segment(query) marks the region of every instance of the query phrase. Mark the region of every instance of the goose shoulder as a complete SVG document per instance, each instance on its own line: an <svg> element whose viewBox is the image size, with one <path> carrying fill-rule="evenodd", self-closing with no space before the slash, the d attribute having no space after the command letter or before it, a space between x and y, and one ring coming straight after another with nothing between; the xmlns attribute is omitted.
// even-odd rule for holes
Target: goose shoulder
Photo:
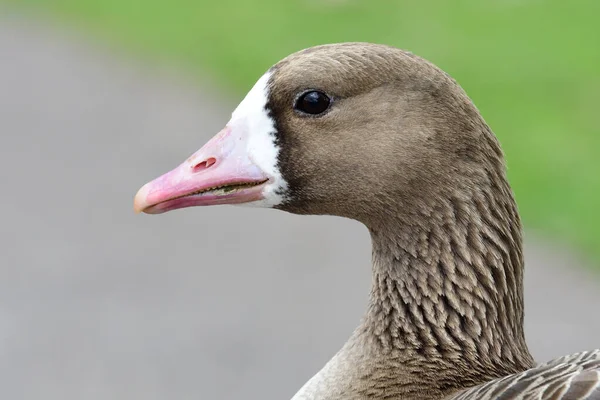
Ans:
<svg viewBox="0 0 600 400"><path fill-rule="evenodd" d="M526 371L494 380L451 397L447 400L493 400L498 399L507 400L511 399L530 400L548 399L565 400L600 400L600 348L592 351L585 351L561 357L539 365Z"/></svg>

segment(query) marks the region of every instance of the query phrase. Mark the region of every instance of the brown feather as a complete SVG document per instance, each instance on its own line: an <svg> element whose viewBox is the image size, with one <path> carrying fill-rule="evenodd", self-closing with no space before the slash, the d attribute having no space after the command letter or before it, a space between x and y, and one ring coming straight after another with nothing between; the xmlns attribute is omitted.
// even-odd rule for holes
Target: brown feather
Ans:
<svg viewBox="0 0 600 400"><path fill-rule="evenodd" d="M289 56L271 69L267 110L275 121L279 168L288 184L285 203L277 207L297 214L327 214L356 219L368 227L373 242L373 280L368 310L362 323L332 363L315 382L309 382L311 394L295 398L330 399L441 399L460 392L460 399L480 398L478 392L490 398L509 399L546 390L548 398L583 399L593 390L593 363L584 376L578 363L567 358L556 365L535 368L523 335L523 261L521 223L514 197L507 180L505 163L500 144L467 95L451 77L429 62L410 53L387 46L362 43L347 43L314 47ZM298 114L293 107L296 97L308 89L322 90L333 98L332 108L322 116L312 117Z"/></svg>

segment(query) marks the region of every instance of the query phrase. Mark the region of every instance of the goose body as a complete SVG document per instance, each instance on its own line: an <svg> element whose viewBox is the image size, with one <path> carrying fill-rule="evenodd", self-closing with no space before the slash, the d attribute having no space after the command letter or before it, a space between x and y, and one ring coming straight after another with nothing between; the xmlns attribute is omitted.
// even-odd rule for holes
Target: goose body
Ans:
<svg viewBox="0 0 600 400"><path fill-rule="evenodd" d="M452 78L424 59L393 47L364 43L345 43L313 47L288 56L266 72L242 101L223 130L178 167L142 187L134 199L135 210L153 214L191 206L226 204L245 204L279 209L298 214L326 214L355 219L368 227L372 242L372 286L365 316L342 349L294 395L293 400L432 399L600 399L600 350L579 353L536 366L528 350L523 333L523 263L521 225L516 203L506 177L504 158L498 141L466 94Z"/></svg>

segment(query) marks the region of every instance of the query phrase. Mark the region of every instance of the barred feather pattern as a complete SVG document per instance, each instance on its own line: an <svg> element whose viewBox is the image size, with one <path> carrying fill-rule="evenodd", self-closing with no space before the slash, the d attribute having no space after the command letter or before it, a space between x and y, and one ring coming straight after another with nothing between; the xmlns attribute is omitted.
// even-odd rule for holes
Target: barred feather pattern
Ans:
<svg viewBox="0 0 600 400"><path fill-rule="evenodd" d="M495 380L471 389L449 398L448 400L579 400L600 400L600 349L591 351L582 352L558 358L523 372Z"/></svg>

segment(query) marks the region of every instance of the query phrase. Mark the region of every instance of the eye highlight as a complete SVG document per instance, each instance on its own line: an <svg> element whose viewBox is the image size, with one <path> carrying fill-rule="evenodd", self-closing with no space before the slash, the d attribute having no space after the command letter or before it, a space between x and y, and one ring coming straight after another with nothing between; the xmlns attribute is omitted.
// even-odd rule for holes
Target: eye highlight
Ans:
<svg viewBox="0 0 600 400"><path fill-rule="evenodd" d="M330 108L331 100L329 96L322 92L317 90L311 90L304 93L298 97L294 106L296 110L306 114L313 115L318 115L322 114Z"/></svg>

